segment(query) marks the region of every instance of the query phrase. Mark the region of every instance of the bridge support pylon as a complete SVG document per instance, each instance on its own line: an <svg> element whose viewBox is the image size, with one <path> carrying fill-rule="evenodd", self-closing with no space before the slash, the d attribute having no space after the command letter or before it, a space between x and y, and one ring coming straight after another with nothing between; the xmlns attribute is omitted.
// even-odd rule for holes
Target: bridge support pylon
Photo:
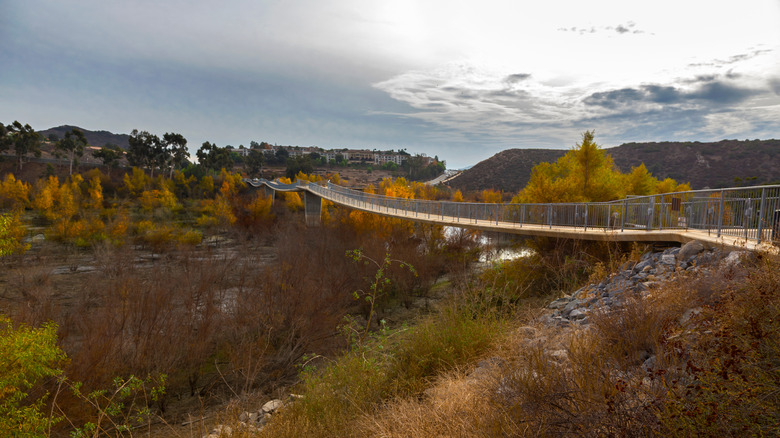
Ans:
<svg viewBox="0 0 780 438"><path fill-rule="evenodd" d="M322 198L305 190L303 193L304 199L305 220L307 226L318 226L321 224Z"/></svg>
<svg viewBox="0 0 780 438"><path fill-rule="evenodd" d="M273 203L275 196L276 191L265 185L263 185L263 194L265 198L269 197L270 195L271 199L271 205L273 205Z"/></svg>

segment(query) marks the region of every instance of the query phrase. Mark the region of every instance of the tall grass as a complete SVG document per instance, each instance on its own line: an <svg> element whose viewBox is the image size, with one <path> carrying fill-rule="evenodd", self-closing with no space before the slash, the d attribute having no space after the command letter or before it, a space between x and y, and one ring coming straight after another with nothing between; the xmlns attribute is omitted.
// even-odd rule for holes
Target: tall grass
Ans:
<svg viewBox="0 0 780 438"><path fill-rule="evenodd" d="M391 437L476 436L777 436L780 431L780 263L777 256L760 255L732 267L720 267L687 276L646 293L633 295L614 308L591 313L589 327L563 330L539 323L533 312L514 309L515 322L495 311L497 300L483 298L487 287L469 299L484 306L453 306L441 314L426 318L419 326L372 343L369 348L355 350L315 372L307 373L300 389L304 395L263 431L263 436L374 436ZM491 357L475 367L477 359Z"/></svg>

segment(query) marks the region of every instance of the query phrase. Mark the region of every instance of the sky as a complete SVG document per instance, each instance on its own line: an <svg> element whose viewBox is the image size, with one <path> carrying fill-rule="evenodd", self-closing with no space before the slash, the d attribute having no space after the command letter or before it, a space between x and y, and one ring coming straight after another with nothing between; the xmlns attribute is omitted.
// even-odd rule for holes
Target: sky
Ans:
<svg viewBox="0 0 780 438"><path fill-rule="evenodd" d="M172 131L184 135L193 154L205 141L238 147L253 142L331 148L402 149L445 159L449 168L465 168L508 148L572 148L586 130L594 130L597 144L609 148L626 142L780 138L780 0L589 1L321 0L0 0L0 123L19 121L39 130L66 124L122 134L141 129L159 135Z"/></svg>

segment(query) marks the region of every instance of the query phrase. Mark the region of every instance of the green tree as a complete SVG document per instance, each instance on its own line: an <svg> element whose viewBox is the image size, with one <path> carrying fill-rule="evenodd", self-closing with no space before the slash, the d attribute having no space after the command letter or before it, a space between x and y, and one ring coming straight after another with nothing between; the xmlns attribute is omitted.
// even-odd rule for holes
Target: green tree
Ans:
<svg viewBox="0 0 780 438"><path fill-rule="evenodd" d="M0 123L0 152L3 152L10 148L10 142L9 131L3 123Z"/></svg>
<svg viewBox="0 0 780 438"><path fill-rule="evenodd" d="M62 371L57 368L60 362L65 359L65 353L56 345L57 337L55 324L49 323L38 329L24 326L14 327L10 319L4 315L0 315L0 436L17 437L39 437L47 434L49 427L58 420L41 413L44 397L32 401L28 400L28 390L43 378L62 375Z"/></svg>
<svg viewBox="0 0 780 438"><path fill-rule="evenodd" d="M297 156L299 157L289 158L287 161L286 176L291 179L294 179L299 172L302 172L306 174L309 174L313 172L313 163L309 157L301 156Z"/></svg>
<svg viewBox="0 0 780 438"><path fill-rule="evenodd" d="M123 150L119 146L106 143L100 150L93 152L93 156L101 160L108 170L112 169L117 167L120 160L124 154Z"/></svg>
<svg viewBox="0 0 780 438"><path fill-rule="evenodd" d="M174 170L185 168L189 163L189 153L186 146L187 141L181 134L175 133L165 133L162 141L163 149L162 153L163 159L163 167L167 167L169 170L169 178L172 179Z"/></svg>
<svg viewBox="0 0 780 438"><path fill-rule="evenodd" d="M88 145L87 140L83 132L78 129L74 128L66 132L63 138L55 143L55 150L59 152L63 152L66 154L69 161L69 175L72 175L73 171L73 165L75 158L83 156L84 148Z"/></svg>
<svg viewBox="0 0 780 438"><path fill-rule="evenodd" d="M246 158L247 171L250 176L257 176L261 174L265 159L264 155L261 151L252 149L248 154Z"/></svg>
<svg viewBox="0 0 780 438"><path fill-rule="evenodd" d="M207 141L203 143L201 147L196 154L198 158L200 165L213 172L219 171L221 169L232 169L233 165L233 161L229 150L225 148L221 148Z"/></svg>
<svg viewBox="0 0 780 438"><path fill-rule="evenodd" d="M31 153L37 157L41 157L40 143L41 145L41 136L28 124L22 125L19 121L14 121L13 124L6 126L8 132L7 137L8 144L12 146L17 157L18 169L20 172L23 166L24 158Z"/></svg>
<svg viewBox="0 0 780 438"><path fill-rule="evenodd" d="M155 164L157 156L161 147L161 142L158 136L152 134L146 131L139 131L135 128L128 139L129 147L127 151L127 159L131 166L150 169L153 177L153 168Z"/></svg>

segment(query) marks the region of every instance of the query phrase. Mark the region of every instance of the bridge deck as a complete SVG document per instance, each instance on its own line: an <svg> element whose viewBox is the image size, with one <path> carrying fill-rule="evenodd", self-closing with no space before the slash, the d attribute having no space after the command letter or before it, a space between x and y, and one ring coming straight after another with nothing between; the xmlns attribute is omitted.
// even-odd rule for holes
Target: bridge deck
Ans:
<svg viewBox="0 0 780 438"><path fill-rule="evenodd" d="M383 216L439 225L532 236L625 242L685 242L697 240L724 247L777 252L777 247L770 243L772 230L764 224L766 190L762 192L761 209L759 213L759 222L763 227L748 226L751 215L746 211L742 228L731 225L720 236L711 221L705 229L666 226L650 227L639 223L618 222L613 226L584 225L588 220L588 210L593 217L601 213L601 223L611 223L611 215L626 214L626 200L621 204L600 203L582 204L547 204L525 205L529 208L541 209L541 216L536 215L537 223L521 223L516 220L506 222L507 208L518 208L518 204L483 204L477 208L486 210L482 216L473 207L468 215L453 215L449 212L459 203L396 199L391 199L333 186L325 187L312 184L286 184L261 180L247 182L256 187L266 186L277 191L302 191L340 205ZM661 202L659 211L651 199L647 217L650 224L654 223L654 215L660 217L678 215L681 210L680 201L672 212L665 211L674 206L674 202ZM560 217L554 216L553 207L579 208L581 213L577 215L577 219L564 225L552 223L554 218L563 222L573 218L563 217L566 212L562 209ZM721 190L720 211L728 212ZM714 201L707 201L710 217L713 211L711 205ZM716 223L723 229L724 220L721 216ZM740 198L741 203L751 209L750 197L747 204ZM635 211L641 212L646 205L642 204L641 208L633 207ZM685 195L666 194L661 196L680 197ZM465 209L475 204L461 203ZM734 221L733 207L729 220ZM694 198L687 203L696 206ZM548 220L544 220L544 211L548 213ZM609 205L609 214L603 209ZM689 215L694 223L690 206ZM446 203L448 208L440 206ZM638 218L642 215L633 213Z"/></svg>

